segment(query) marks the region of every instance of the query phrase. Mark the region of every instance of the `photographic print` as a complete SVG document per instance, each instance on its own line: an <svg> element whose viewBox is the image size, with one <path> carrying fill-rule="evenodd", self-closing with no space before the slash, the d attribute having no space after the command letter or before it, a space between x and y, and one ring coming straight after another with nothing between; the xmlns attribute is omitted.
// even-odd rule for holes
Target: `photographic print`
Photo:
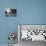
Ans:
<svg viewBox="0 0 46 46"><path fill-rule="evenodd" d="M6 8L5 11L5 16L16 16L16 9L12 8Z"/></svg>

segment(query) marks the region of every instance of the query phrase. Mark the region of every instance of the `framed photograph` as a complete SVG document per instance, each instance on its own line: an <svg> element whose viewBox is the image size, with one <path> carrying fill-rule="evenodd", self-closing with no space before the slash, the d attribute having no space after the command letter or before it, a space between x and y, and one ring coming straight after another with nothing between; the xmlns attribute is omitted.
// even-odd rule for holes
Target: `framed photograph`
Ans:
<svg viewBox="0 0 46 46"><path fill-rule="evenodd" d="M22 40L26 40L37 41L46 41L46 25L42 24L41 25L37 24L33 25L34 24L22 24L18 25L18 36L19 40L18 38L19 42Z"/></svg>
<svg viewBox="0 0 46 46"><path fill-rule="evenodd" d="M6 8L5 11L5 16L16 16L16 8Z"/></svg>

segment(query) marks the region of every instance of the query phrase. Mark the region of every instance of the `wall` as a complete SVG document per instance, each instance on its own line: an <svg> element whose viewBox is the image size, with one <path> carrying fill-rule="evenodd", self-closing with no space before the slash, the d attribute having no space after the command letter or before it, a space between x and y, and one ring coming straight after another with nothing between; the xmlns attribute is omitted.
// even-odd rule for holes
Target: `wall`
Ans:
<svg viewBox="0 0 46 46"><path fill-rule="evenodd" d="M8 42L7 35L8 37L9 32L16 32L16 34L18 30L17 29L17 24L46 24L46 0L0 0L0 44L7 44ZM17 8L17 16L15 17L5 17L4 10L6 8ZM17 43L17 40L16 41Z"/></svg>

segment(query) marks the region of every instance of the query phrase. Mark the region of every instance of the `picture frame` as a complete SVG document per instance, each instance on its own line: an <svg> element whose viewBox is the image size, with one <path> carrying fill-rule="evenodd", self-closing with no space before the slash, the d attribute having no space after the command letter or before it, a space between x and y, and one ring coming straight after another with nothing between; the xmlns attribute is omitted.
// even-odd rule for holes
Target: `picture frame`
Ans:
<svg viewBox="0 0 46 46"><path fill-rule="evenodd" d="M5 16L16 16L16 8L7 8L3 11L5 12Z"/></svg>

